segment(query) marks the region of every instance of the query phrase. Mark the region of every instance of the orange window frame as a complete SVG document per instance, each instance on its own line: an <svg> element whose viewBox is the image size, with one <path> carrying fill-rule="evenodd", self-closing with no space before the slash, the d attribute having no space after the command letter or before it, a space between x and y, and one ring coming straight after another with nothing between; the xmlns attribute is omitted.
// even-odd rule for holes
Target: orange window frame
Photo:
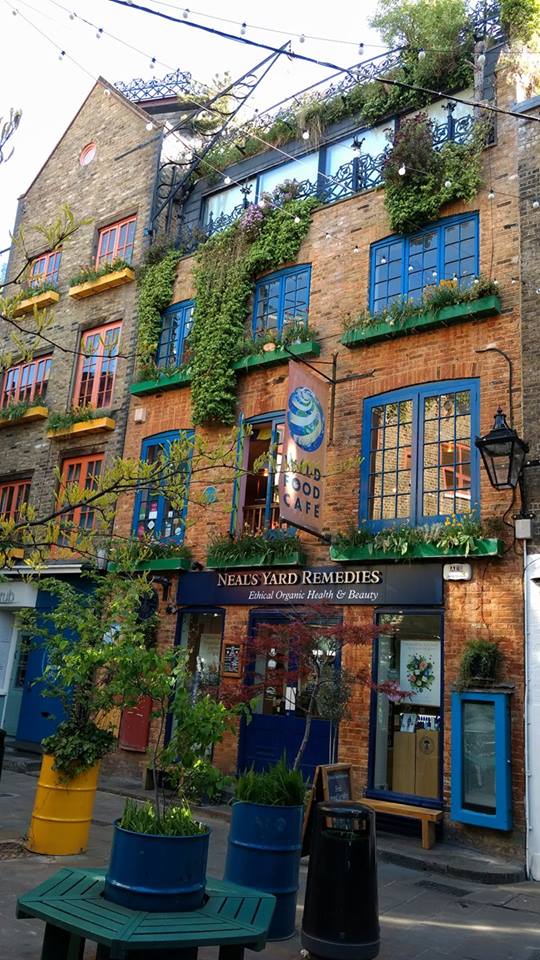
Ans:
<svg viewBox="0 0 540 960"><path fill-rule="evenodd" d="M96 268L106 263L111 263L118 259L122 259L129 263L132 261L137 217L135 215L108 225L100 229L98 239L98 245L96 259Z"/></svg>
<svg viewBox="0 0 540 960"><path fill-rule="evenodd" d="M67 487L72 484L82 489L95 489L98 480L101 475L104 458L104 454L91 454L63 460L62 467L61 480L57 503L57 510L63 506L63 495ZM67 520L73 528L79 528L86 531L93 529L95 517L95 510L89 505L76 506L73 510L68 511L59 518L61 524ZM60 536L61 545L66 545L69 539L68 537Z"/></svg>
<svg viewBox="0 0 540 960"><path fill-rule="evenodd" d="M122 325L120 321L89 329L81 336L81 344L73 395L74 406L91 406L97 409L104 409L112 403L117 369L119 345ZM90 353L90 341L94 342ZM84 352L88 346L89 353Z"/></svg>
<svg viewBox="0 0 540 960"><path fill-rule="evenodd" d="M20 401L31 402L38 398L44 398L46 393L52 359L52 355L47 355L28 362L15 365L6 370L2 382L2 388L0 396L0 409L4 409L11 403L16 403Z"/></svg>
<svg viewBox="0 0 540 960"><path fill-rule="evenodd" d="M18 521L21 507L29 501L31 482L28 478L16 481L8 482L0 484L0 519Z"/></svg>

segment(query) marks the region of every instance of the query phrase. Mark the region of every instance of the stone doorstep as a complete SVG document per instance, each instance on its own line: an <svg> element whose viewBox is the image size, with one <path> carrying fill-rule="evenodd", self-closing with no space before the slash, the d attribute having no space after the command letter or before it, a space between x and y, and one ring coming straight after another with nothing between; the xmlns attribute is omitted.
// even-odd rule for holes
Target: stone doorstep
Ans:
<svg viewBox="0 0 540 960"><path fill-rule="evenodd" d="M485 885L516 883L526 880L525 866L521 863L488 856L483 851L464 848L448 843L438 843L430 850L422 850L419 837L405 837L380 831L377 835L377 851L380 860L409 868L466 880ZM151 791L144 789L137 778L108 777L101 774L99 788L101 792L143 800L151 799ZM4 768L37 776L40 765L40 759L32 755L18 756L7 747ZM231 806L227 804L194 806L194 810L199 816L229 821L231 816Z"/></svg>

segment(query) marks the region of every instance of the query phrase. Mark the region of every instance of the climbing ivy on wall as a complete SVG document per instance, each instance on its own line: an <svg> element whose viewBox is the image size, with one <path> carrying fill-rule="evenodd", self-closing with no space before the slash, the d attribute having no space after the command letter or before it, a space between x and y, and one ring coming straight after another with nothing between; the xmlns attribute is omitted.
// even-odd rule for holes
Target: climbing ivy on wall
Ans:
<svg viewBox="0 0 540 960"><path fill-rule="evenodd" d="M526 44L530 42L534 36L540 32L540 0L501 0L500 6L501 10L501 21L511 41L521 42Z"/></svg>
<svg viewBox="0 0 540 960"><path fill-rule="evenodd" d="M176 267L181 255L177 250L169 250L159 259L149 263L141 269L138 279L138 338L137 345L138 373L143 378L156 376L155 360L161 327L163 310L172 303L176 273Z"/></svg>
<svg viewBox="0 0 540 960"><path fill-rule="evenodd" d="M413 118L403 121L395 137L392 151L384 167L385 203L392 230L402 234L416 230L426 223L438 219L443 204L457 200L471 201L481 185L482 150L485 145L486 129L479 128L472 136L470 143L464 145L448 142L438 151L433 148L433 125L425 114L419 114Z"/></svg>
<svg viewBox="0 0 540 960"><path fill-rule="evenodd" d="M262 207L251 205L240 219L225 231L217 234L200 247L197 254L195 272L196 301L193 326L190 338L193 359L191 364L193 417L195 425L205 422L234 423L236 415L236 374L232 364L238 357L238 344L244 334L250 299L257 275L295 260L301 244L309 229L312 211L318 202L313 198L299 200L294 198L294 187L284 184ZM282 206L274 207L276 199L284 201Z"/></svg>

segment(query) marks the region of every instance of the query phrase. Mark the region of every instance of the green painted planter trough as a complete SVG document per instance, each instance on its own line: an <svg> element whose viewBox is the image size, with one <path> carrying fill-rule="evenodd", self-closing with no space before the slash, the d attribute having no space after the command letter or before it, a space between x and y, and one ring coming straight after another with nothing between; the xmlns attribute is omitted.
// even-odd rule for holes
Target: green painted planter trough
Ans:
<svg viewBox="0 0 540 960"><path fill-rule="evenodd" d="M501 312L501 304L499 296L492 295L445 307L437 311L420 313L407 319L398 325L391 325L385 321L345 332L341 339L341 343L350 348L358 347L365 343L371 343L386 339L396 338L408 334L441 326L447 326L457 322L487 317Z"/></svg>

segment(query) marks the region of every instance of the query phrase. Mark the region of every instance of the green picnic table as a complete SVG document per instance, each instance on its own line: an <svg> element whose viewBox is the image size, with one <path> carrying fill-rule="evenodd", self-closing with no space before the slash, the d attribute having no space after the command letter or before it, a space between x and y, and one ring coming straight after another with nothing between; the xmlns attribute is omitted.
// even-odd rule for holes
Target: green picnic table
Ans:
<svg viewBox="0 0 540 960"><path fill-rule="evenodd" d="M242 960L245 948L257 951L263 951L275 904L275 896L208 877L205 903L200 909L186 912L162 913L131 910L104 899L103 894L105 874L103 870L83 870L64 868L44 882L18 899L16 916L22 919L36 917L46 923L40 960L82 960L86 939L98 943L96 960L177 960L196 960L199 946L219 946L219 960Z"/></svg>

